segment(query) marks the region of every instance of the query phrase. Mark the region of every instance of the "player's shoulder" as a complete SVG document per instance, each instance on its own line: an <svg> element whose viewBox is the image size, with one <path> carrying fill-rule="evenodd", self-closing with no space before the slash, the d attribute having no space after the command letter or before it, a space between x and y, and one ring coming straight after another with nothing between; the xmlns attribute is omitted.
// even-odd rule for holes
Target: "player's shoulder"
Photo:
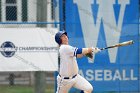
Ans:
<svg viewBox="0 0 140 93"><path fill-rule="evenodd" d="M61 44L60 49L63 49L72 48L72 46L68 45L62 45Z"/></svg>
<svg viewBox="0 0 140 93"><path fill-rule="evenodd" d="M64 50L65 51L69 50L74 49L74 47L70 45L61 45L60 48L60 50Z"/></svg>

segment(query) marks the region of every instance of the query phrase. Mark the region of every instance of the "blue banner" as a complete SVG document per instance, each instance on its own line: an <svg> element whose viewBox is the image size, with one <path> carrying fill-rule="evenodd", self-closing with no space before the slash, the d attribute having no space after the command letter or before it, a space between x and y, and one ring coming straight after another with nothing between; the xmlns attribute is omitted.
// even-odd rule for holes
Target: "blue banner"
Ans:
<svg viewBox="0 0 140 93"><path fill-rule="evenodd" d="M140 79L139 75L140 73L139 46L139 9L138 11L139 4L138 0L83 0L66 0L66 7L65 11L66 15L65 14L66 20L66 30L68 34L69 38L69 41L70 45L77 47L97 47L102 48L119 43L130 40L131 40L135 41L133 45L125 46L117 48L110 49L102 51L99 53L95 54L94 58L95 59L91 61L86 58L86 57L79 59L78 60L78 64L80 69L79 73L85 78L93 85L94 89L94 91L110 91L114 92L121 91L133 91L137 92L140 91Z"/></svg>

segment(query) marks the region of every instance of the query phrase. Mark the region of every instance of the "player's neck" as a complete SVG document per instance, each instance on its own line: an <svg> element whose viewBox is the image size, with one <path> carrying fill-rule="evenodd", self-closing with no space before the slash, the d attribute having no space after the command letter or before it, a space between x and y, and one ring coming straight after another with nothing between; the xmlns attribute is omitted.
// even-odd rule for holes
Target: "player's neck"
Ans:
<svg viewBox="0 0 140 93"><path fill-rule="evenodd" d="M66 43L62 43L61 45L68 45L68 42L64 42Z"/></svg>

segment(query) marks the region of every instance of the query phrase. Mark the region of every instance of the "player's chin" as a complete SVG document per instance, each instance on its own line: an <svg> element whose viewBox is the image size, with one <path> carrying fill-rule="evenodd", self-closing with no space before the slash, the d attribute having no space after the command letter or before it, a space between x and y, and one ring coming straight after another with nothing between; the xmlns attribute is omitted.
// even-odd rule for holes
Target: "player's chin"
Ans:
<svg viewBox="0 0 140 93"><path fill-rule="evenodd" d="M66 42L64 43L68 43L68 39L64 41Z"/></svg>

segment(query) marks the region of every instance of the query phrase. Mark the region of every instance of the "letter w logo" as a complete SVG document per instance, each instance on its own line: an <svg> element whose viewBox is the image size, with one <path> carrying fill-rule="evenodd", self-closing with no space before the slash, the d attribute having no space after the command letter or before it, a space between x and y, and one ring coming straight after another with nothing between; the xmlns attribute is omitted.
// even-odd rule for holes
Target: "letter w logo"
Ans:
<svg viewBox="0 0 140 93"><path fill-rule="evenodd" d="M96 0L96 5L97 4L99 5L97 15L97 19L95 20L93 16L95 14L92 11L92 5L94 5L95 1L95 0L74 0L74 3L76 3L78 8L81 24L84 38L86 47L92 47L90 46L96 47L98 36L100 29L101 21L102 19L105 34L106 38L106 42L108 46L109 45L115 44L119 42L120 34L120 33L122 29L122 25L124 16L125 8L126 10L126 5L130 3L130 0L119 0L117 1L120 6L120 10L119 15L117 22L116 22L114 10L113 4L114 5L116 0ZM115 63L116 59L117 52L118 48L114 48L113 50L108 50L109 54L110 61L111 63Z"/></svg>

